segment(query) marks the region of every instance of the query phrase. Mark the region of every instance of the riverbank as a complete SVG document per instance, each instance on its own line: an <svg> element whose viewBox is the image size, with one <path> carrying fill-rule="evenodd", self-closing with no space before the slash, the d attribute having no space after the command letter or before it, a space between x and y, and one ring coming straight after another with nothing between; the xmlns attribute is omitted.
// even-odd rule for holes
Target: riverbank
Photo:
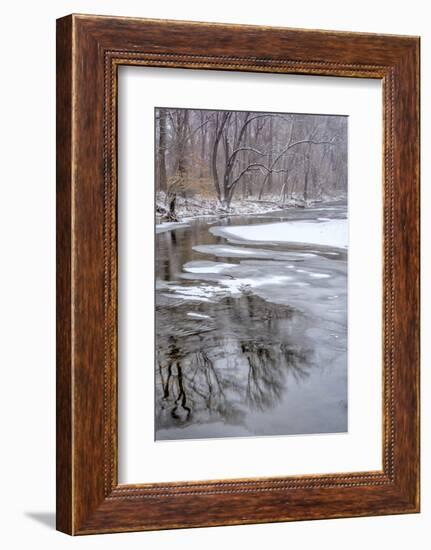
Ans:
<svg viewBox="0 0 431 550"><path fill-rule="evenodd" d="M232 201L229 207L223 207L216 198L211 198L200 196L195 196L192 198L177 197L175 208L175 221L169 217L168 212L166 194L158 192L156 198L156 231L159 232L183 225L195 219L202 218L221 218L235 216L243 216L265 214L280 211L294 209L305 209L344 199L344 197L326 197L325 200L313 201L311 200L305 201L301 198L293 197L283 202L280 201L278 196L268 197L264 199L251 198Z"/></svg>

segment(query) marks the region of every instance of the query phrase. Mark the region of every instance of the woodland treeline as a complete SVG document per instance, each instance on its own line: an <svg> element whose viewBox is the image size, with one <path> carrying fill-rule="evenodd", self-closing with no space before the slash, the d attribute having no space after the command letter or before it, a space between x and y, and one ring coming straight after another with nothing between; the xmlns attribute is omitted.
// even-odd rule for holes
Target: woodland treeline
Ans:
<svg viewBox="0 0 431 550"><path fill-rule="evenodd" d="M170 210L174 213L176 196L189 197L201 196L216 199L221 207L229 208L234 199L274 200L282 204L291 199L306 201L327 199L347 195L347 116L338 116L202 110L167 108L157 108L155 112L156 168L156 192L164 193Z"/></svg>

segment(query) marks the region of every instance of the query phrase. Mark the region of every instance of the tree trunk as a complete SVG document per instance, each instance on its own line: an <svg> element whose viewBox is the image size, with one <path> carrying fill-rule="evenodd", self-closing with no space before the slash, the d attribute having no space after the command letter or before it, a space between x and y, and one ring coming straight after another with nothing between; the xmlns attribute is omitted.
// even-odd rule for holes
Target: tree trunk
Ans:
<svg viewBox="0 0 431 550"><path fill-rule="evenodd" d="M187 135L189 131L189 111L184 109L183 117L181 122L180 131L179 147L178 156L178 162L177 169L182 182L183 183L186 178L186 174L187 170L186 165L186 155L187 139Z"/></svg>
<svg viewBox="0 0 431 550"><path fill-rule="evenodd" d="M226 123L230 116L230 113L221 113L221 121L219 118L219 114L217 114L217 122L214 140L211 155L211 167L214 184L219 202L223 203L224 198L220 185L217 166L218 154L218 150L221 137L222 137L223 129Z"/></svg>
<svg viewBox="0 0 431 550"><path fill-rule="evenodd" d="M175 192L169 196L169 220L172 221L178 221L177 219L175 209L176 211L176 200L177 196Z"/></svg>
<svg viewBox="0 0 431 550"><path fill-rule="evenodd" d="M204 124L204 113L205 112L201 111L201 118L200 118L202 126L201 129L201 145L200 174L200 178L201 180L204 176L205 154L206 138L207 128Z"/></svg>
<svg viewBox="0 0 431 550"><path fill-rule="evenodd" d="M269 183L269 177L271 174L271 172L267 172L263 179L259 194L258 199L261 200L262 200L264 192L265 187L267 183L268 181Z"/></svg>
<svg viewBox="0 0 431 550"><path fill-rule="evenodd" d="M218 141L217 138L214 142L212 154L211 163L212 174L218 200L219 200L220 203L222 198L221 195L221 191L219 181L217 166Z"/></svg>
<svg viewBox="0 0 431 550"><path fill-rule="evenodd" d="M234 193L235 187L237 186L233 186L229 188L228 189L226 194L225 203L227 208L230 208Z"/></svg>
<svg viewBox="0 0 431 550"><path fill-rule="evenodd" d="M274 121L273 117L270 117L269 122L269 149L270 147L268 163L269 167L272 167L273 159L273 137ZM267 176L267 187L268 193L272 193L273 176L272 172L269 172Z"/></svg>
<svg viewBox="0 0 431 550"><path fill-rule="evenodd" d="M165 192L167 191L166 168L166 114L164 109L159 109L158 113L159 115L159 133L158 156L158 161L157 165L158 171L158 181L160 190Z"/></svg>
<svg viewBox="0 0 431 550"><path fill-rule="evenodd" d="M305 203L308 199L309 194L310 172L310 150L311 148L310 143L307 148L307 151L305 159L305 175L304 182L303 199Z"/></svg>
<svg viewBox="0 0 431 550"><path fill-rule="evenodd" d="M288 190L288 173L286 173L286 176L283 183L280 195L280 201L281 201L284 206L286 202L286 197Z"/></svg>

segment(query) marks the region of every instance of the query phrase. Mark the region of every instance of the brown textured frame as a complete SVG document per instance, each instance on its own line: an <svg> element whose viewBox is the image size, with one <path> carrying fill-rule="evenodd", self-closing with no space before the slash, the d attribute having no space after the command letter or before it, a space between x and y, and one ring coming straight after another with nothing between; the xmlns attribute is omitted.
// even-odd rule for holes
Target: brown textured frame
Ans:
<svg viewBox="0 0 431 550"><path fill-rule="evenodd" d="M405 513L419 512L419 38L413 37L122 18L73 15L57 20L57 529L70 534L79 534ZM383 81L384 147L383 385L383 471L289 477L130 485L119 485L117 475L117 246L116 234L117 162L117 69L120 64L164 67L375 78Z"/></svg>

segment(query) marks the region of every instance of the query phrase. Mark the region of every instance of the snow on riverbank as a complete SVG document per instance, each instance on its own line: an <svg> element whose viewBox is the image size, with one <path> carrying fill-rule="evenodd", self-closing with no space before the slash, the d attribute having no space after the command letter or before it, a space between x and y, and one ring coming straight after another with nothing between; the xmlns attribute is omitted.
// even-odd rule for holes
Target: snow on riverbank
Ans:
<svg viewBox="0 0 431 550"><path fill-rule="evenodd" d="M230 238L245 240L249 240L255 242L286 242L319 245L341 248L347 248L348 244L348 223L347 219L335 219L328 221L296 221L267 224L257 224L244 226L214 227L210 228L210 232L215 235Z"/></svg>
<svg viewBox="0 0 431 550"><path fill-rule="evenodd" d="M277 195L270 197L265 200L260 200L256 198L240 199L233 199L229 207L221 205L217 198L213 198L196 195L190 198L185 198L180 195L176 197L175 216L179 222L187 222L195 219L209 217L209 218L220 217L246 215L255 215L284 210L284 209L298 207L304 208L313 204L312 201L305 202L299 199L293 198L282 203ZM156 216L157 222L161 225L166 225L166 219L168 211L168 201L164 193L158 192L156 198Z"/></svg>

